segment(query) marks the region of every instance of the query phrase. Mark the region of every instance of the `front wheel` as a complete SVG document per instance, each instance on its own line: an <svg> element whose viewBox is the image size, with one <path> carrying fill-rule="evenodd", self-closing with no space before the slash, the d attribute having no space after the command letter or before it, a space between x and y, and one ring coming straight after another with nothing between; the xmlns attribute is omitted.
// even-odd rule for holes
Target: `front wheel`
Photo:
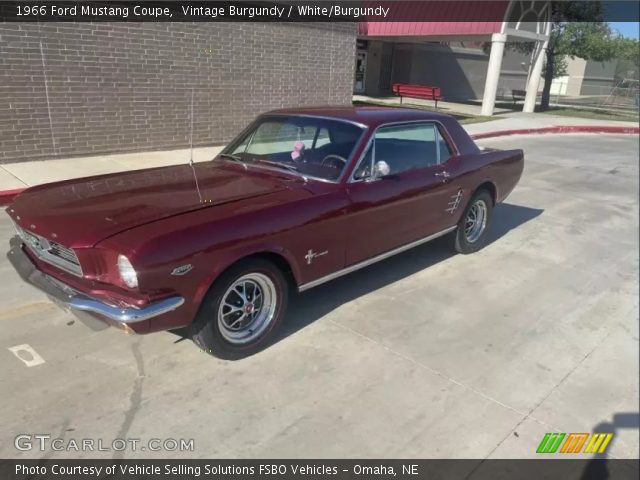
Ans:
<svg viewBox="0 0 640 480"><path fill-rule="evenodd" d="M455 240L454 244L455 248L459 253L466 254L472 253L477 251L484 247L487 241L487 232L491 221L493 208L493 200L489 193L485 190L479 190L472 198L465 210L459 222L455 235Z"/></svg>
<svg viewBox="0 0 640 480"><path fill-rule="evenodd" d="M272 263L262 259L250 259L239 263L222 274L207 294L191 327L191 338L203 351L219 358L233 360L249 356L263 349L273 337L285 314L288 300L288 284L281 270Z"/></svg>

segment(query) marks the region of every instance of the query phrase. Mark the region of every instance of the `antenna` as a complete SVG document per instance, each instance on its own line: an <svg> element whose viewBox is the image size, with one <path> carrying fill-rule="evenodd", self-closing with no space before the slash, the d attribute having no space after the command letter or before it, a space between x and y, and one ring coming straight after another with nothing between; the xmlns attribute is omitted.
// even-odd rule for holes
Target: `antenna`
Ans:
<svg viewBox="0 0 640 480"><path fill-rule="evenodd" d="M192 86L191 91L191 103L190 124L191 122L190 129L190 164L193 165L193 126L194 114L193 110L194 106L194 90Z"/></svg>
<svg viewBox="0 0 640 480"><path fill-rule="evenodd" d="M189 164L191 167L194 177L196 188L200 203L203 203L203 198L199 186L197 175L194 167L193 156L193 125L194 113L193 109L194 103L194 89L192 86L191 91L191 102L190 125L190 157Z"/></svg>

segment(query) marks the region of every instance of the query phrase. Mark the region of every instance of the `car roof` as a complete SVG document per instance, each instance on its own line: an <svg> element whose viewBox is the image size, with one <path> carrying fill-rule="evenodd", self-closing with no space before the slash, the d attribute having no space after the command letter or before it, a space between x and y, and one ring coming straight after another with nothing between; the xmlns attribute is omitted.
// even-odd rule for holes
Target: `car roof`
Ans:
<svg viewBox="0 0 640 480"><path fill-rule="evenodd" d="M374 106L324 106L320 107L309 107L278 109L265 113L265 115L273 114L284 115L301 115L340 119L358 123L366 126L375 127L381 124L394 122L424 120L447 122L453 119L451 116L430 111L417 109L396 107Z"/></svg>

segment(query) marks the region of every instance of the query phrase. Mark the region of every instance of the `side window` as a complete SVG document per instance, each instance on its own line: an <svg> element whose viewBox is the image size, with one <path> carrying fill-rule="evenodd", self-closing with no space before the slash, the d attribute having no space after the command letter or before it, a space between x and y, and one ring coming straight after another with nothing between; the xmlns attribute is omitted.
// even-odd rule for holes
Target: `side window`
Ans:
<svg viewBox="0 0 640 480"><path fill-rule="evenodd" d="M369 177L371 173L371 160L373 149L371 144L370 144L365 154L360 162L356 168L353 176L354 180L359 180L364 179Z"/></svg>
<svg viewBox="0 0 640 480"><path fill-rule="evenodd" d="M315 137L316 132L316 128L313 126L304 126L296 128L297 132L298 139L304 142L306 148L311 148L311 146Z"/></svg>
<svg viewBox="0 0 640 480"><path fill-rule="evenodd" d="M318 148L328 144L331 142L328 130L327 128L320 128L317 134L314 145L314 148Z"/></svg>
<svg viewBox="0 0 640 480"><path fill-rule="evenodd" d="M438 142L440 153L440 164L444 163L452 156L452 152L447 142L438 128Z"/></svg>
<svg viewBox="0 0 640 480"><path fill-rule="evenodd" d="M391 174L396 174L412 170L438 165L438 134L434 124L424 124L409 124L385 127L380 128L376 133L374 140L375 146L375 162L384 161L389 165Z"/></svg>

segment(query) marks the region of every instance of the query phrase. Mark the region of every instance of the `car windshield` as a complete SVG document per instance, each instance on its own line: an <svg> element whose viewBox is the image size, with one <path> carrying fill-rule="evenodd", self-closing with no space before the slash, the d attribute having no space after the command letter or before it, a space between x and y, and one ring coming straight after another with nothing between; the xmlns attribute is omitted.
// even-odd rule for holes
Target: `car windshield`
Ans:
<svg viewBox="0 0 640 480"><path fill-rule="evenodd" d="M303 116L278 116L262 116L251 127L232 142L220 155L222 159L240 161L245 163L286 170L302 176L332 181L339 179L363 131L361 127L343 121Z"/></svg>

